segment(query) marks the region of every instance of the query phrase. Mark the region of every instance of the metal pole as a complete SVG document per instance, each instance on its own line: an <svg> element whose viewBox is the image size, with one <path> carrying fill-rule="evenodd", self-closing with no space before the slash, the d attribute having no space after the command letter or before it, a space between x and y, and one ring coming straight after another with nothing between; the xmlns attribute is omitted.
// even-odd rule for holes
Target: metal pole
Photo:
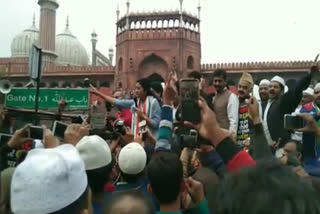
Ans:
<svg viewBox="0 0 320 214"><path fill-rule="evenodd" d="M42 63L42 50L40 48L38 49L39 53L38 69L38 73L36 81L37 82L36 91L35 109L36 117L35 121L35 125L38 125L39 119L38 121L38 116L39 100L39 95L40 83L40 79Z"/></svg>

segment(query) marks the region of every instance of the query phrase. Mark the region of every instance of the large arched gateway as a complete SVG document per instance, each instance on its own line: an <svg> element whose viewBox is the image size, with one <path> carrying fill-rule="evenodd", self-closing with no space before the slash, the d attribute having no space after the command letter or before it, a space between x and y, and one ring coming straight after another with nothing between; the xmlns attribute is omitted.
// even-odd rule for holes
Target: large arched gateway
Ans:
<svg viewBox="0 0 320 214"><path fill-rule="evenodd" d="M166 78L166 77L168 73L168 65L163 59L158 56L154 54L152 54L148 56L140 63L139 67L139 71L138 71L140 75L138 76L146 78L155 74L159 75L162 79Z"/></svg>

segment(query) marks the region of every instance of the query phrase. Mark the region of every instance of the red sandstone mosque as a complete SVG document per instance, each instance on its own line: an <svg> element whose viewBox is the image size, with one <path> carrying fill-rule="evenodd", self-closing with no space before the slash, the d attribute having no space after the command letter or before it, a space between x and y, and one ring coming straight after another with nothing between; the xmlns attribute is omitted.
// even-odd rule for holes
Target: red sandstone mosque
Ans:
<svg viewBox="0 0 320 214"><path fill-rule="evenodd" d="M197 9L197 15L191 15L183 10L183 0L180 0L180 9L175 11L155 11L151 13L136 13L130 10L130 1L127 0L127 11L123 17L118 17L121 11L117 10L117 25L115 59L115 65L113 65L114 50L110 47L108 56L103 55L97 48L97 35L94 31L91 35L92 48L91 65L87 51L72 33L68 19L64 31L56 35L56 11L59 7L57 0L38 0L41 12L38 30L34 18L32 25L14 38L11 45L11 58L0 58L0 72L5 74L15 87L21 87L29 82L29 70L28 66L32 45L36 44L41 47L44 53L44 69L41 87L82 87L84 78L89 77L97 87L121 88L128 90L132 89L137 79L144 77L148 77L154 80L162 81L170 70L175 70L181 78L193 71L200 71L210 80L212 72L216 69L221 68L226 69L231 80L236 83L243 71L252 73L255 79L270 78L275 75L281 75L287 79L295 79L300 77L304 72L308 71L312 63L311 61L295 62L262 62L201 64L201 29L200 22L201 8L200 3Z"/></svg>

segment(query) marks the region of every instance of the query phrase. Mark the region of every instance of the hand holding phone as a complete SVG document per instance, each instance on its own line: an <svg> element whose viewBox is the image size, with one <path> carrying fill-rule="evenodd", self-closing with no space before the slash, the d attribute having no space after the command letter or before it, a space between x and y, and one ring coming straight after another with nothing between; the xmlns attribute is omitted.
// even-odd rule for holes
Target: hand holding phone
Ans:
<svg viewBox="0 0 320 214"><path fill-rule="evenodd" d="M64 139L64 134L66 130L68 125L62 122L58 121L54 121L53 127L52 129L53 135L61 139Z"/></svg>
<svg viewBox="0 0 320 214"><path fill-rule="evenodd" d="M8 142L9 147L12 148L17 149L21 148L21 147L26 141L33 140L31 139L30 138L30 123L22 128L17 130L16 131L12 137Z"/></svg>
<svg viewBox="0 0 320 214"><path fill-rule="evenodd" d="M182 119L183 121L187 121L193 123L193 124L197 124L201 122L201 117L200 108L198 102L200 98L199 82L195 79L184 79L180 80L180 96Z"/></svg>
<svg viewBox="0 0 320 214"><path fill-rule="evenodd" d="M44 132L43 127L39 126L30 126L30 137L33 139L43 140L44 134L43 134Z"/></svg>
<svg viewBox="0 0 320 214"><path fill-rule="evenodd" d="M287 114L285 115L284 116L284 128L288 130L293 130L300 129L304 127L304 123L303 118L299 117L301 116L296 116L288 114Z"/></svg>

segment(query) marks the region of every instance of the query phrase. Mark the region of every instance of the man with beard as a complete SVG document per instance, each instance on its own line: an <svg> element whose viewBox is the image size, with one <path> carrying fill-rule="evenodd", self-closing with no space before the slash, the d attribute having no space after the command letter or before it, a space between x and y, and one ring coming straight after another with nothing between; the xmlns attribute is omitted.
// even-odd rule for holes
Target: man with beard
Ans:
<svg viewBox="0 0 320 214"><path fill-rule="evenodd" d="M313 151L311 152L303 155L310 157L310 160L314 158L319 159L320 157L320 140L312 133L303 133L304 152L309 151ZM311 114L316 121L317 121L318 127L320 127L320 122L319 118L320 110L320 83L317 83L314 89L314 101L303 106L301 110L300 109L300 113L306 113Z"/></svg>
<svg viewBox="0 0 320 214"><path fill-rule="evenodd" d="M260 109L260 113L263 117L267 104L268 104L269 96L269 89L270 81L266 79L264 79L260 81L259 88L260 103L261 111Z"/></svg>
<svg viewBox="0 0 320 214"><path fill-rule="evenodd" d="M221 126L219 127L232 131L234 135L236 135L238 123L238 117L239 101L236 95L229 91L226 86L226 71L221 69L218 69L214 71L213 76L214 85L216 89L217 93L213 99L213 109L216 114L218 124Z"/></svg>
<svg viewBox="0 0 320 214"><path fill-rule="evenodd" d="M302 105L303 106L309 103L313 102L314 96L314 89L310 88L306 89L304 92L303 90L303 95L301 103Z"/></svg>
<svg viewBox="0 0 320 214"><path fill-rule="evenodd" d="M237 138L237 142L240 147L244 147L245 141L249 140L249 135L252 128L252 122L249 117L248 106L248 101L250 97L250 93L252 92L253 86L254 84L252 76L248 73L243 73L243 74L239 81L238 87L239 107L239 118L238 123Z"/></svg>
<svg viewBox="0 0 320 214"><path fill-rule="evenodd" d="M295 111L300 102L302 97L302 93L310 84L313 74L318 71L318 66L312 66L310 72L306 76L302 78L298 81L296 86L291 88L285 93L285 82L283 78L276 76L271 80L269 92L269 101L265 111L263 119L265 132L269 145L274 147L278 142L280 147L283 147L285 142L290 139L290 133L284 129L284 114L290 114Z"/></svg>

